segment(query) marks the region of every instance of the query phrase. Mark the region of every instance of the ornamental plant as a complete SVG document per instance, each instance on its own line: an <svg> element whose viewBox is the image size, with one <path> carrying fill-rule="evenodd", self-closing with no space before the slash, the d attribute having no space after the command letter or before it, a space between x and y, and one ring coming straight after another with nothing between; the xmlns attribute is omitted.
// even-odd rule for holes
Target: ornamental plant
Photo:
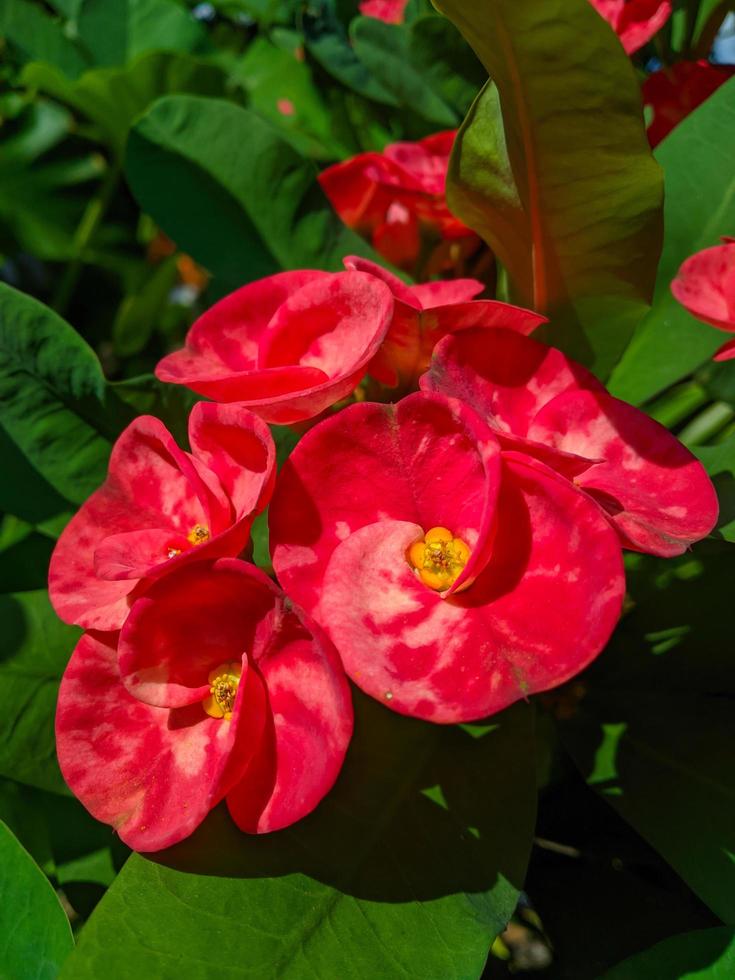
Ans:
<svg viewBox="0 0 735 980"><path fill-rule="evenodd" d="M0 93L0 601L0 977L83 980L265 978L485 980L522 975L583 980L730 976L735 970L732 804L735 678L728 636L735 528L735 367L722 333L735 331L734 59L728 44L728 4L658 0L373 0L303 4L192 4L171 0L6 0L0 8L4 90Z"/></svg>

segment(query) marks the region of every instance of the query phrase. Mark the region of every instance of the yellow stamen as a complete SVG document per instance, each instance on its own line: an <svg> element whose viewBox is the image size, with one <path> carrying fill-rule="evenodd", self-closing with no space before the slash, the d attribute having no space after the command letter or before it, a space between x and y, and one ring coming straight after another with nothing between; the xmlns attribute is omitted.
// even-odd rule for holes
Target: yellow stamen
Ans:
<svg viewBox="0 0 735 980"><path fill-rule="evenodd" d="M208 681L210 685L210 694L203 700L203 706L206 713L212 717L228 720L232 717L232 712L241 676L242 666L240 662L233 661L225 663L214 669L208 674Z"/></svg>
<svg viewBox="0 0 735 980"><path fill-rule="evenodd" d="M422 540L415 542L408 548L406 555L408 563L417 573L418 578L428 587L437 591L445 591L450 588L460 575L466 564L470 554L470 549L462 539L455 537L449 529L440 526L429 529Z"/></svg>
<svg viewBox="0 0 735 980"><path fill-rule="evenodd" d="M200 524L195 524L191 531L187 536L187 540L193 545L199 545L209 540L210 534L208 527Z"/></svg>

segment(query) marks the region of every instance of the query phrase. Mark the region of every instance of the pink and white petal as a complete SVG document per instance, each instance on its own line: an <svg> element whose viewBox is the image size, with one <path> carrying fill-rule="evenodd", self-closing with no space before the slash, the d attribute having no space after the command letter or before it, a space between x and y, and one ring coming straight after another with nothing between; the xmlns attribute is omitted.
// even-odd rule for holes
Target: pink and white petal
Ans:
<svg viewBox="0 0 735 980"><path fill-rule="evenodd" d="M473 300L485 289L484 284L478 280L470 278L459 278L450 280L441 280L418 284L410 287L410 292L423 310L469 302Z"/></svg>
<svg viewBox="0 0 735 980"><path fill-rule="evenodd" d="M235 559L221 559L215 562L198 561L157 581L134 604L120 634L119 647L119 668L121 681L132 695L150 705L171 708L199 702L209 694L208 673L227 662L238 662L260 644L278 593L273 583L256 567Z"/></svg>
<svg viewBox="0 0 735 980"><path fill-rule="evenodd" d="M221 405L201 402L195 405L189 417L189 438L194 456L217 476L232 505L234 521L263 511L270 498L275 480L276 457L274 444L268 425L240 404Z"/></svg>
<svg viewBox="0 0 735 980"><path fill-rule="evenodd" d="M272 721L269 747L263 748L242 779L228 794L227 802L231 815L241 829L250 833L270 832L288 826L310 813L332 787L340 771L352 733L353 715L350 690L336 651L318 626L294 610L289 610L282 603L270 644L256 662L267 687Z"/></svg>
<svg viewBox="0 0 735 980"><path fill-rule="evenodd" d="M297 365L322 370L331 381L342 378L364 367L377 350L386 334L393 314L393 295L384 282L369 274L349 271L335 274L309 284L287 298L275 312L259 345L258 369Z"/></svg>
<svg viewBox="0 0 735 980"><path fill-rule="evenodd" d="M180 465L182 454L161 421L148 416L141 416L125 429L113 447L107 480L85 503L63 531L52 556L49 573L49 591L51 600L60 618L87 628L110 630L119 629L128 611L127 595L136 587L136 582L129 579L117 582L101 581L96 577L94 558L96 549L108 536L150 528L170 527L172 533L187 533L197 523L207 524L207 514Z"/></svg>
<svg viewBox="0 0 735 980"><path fill-rule="evenodd" d="M635 550L665 556L680 555L695 541L707 535L716 523L718 508L715 490L701 463L666 429L639 410L603 392L570 392L549 402L535 419L530 436L561 450L604 460L576 477L575 482L598 502L619 534L624 545Z"/></svg>
<svg viewBox="0 0 735 980"><path fill-rule="evenodd" d="M155 370L160 380L186 383L182 377L182 369L195 365L199 357L209 363L218 363L222 373L244 372L255 368L258 346L271 318L281 304L292 294L311 282L327 277L328 273L315 270L300 270L281 273L255 281L227 295L196 320L187 335L185 350L164 357Z"/></svg>
<svg viewBox="0 0 735 980"><path fill-rule="evenodd" d="M94 571L97 578L115 581L129 579L139 580L155 573L161 565L167 564L174 555L190 549L191 545L186 537L169 529L142 529L111 535L104 539L94 551Z"/></svg>
<svg viewBox="0 0 735 980"><path fill-rule="evenodd" d="M395 196L395 190L401 187L403 181L408 179L401 168L378 152L367 152L328 167L318 175L320 186L341 219L349 227L371 232L382 222Z"/></svg>
<svg viewBox="0 0 735 980"><path fill-rule="evenodd" d="M390 289L396 299L409 306L419 310L420 305L414 294L415 287L410 287L388 270L370 260L357 256L351 255L342 259L346 269L370 274L384 282Z"/></svg>
<svg viewBox="0 0 735 980"><path fill-rule="evenodd" d="M499 447L491 431L466 407L438 395L415 393L394 406L367 403L351 406L321 423L304 436L280 473L270 511L271 540L274 565L282 586L310 613L318 603L326 564L335 547L357 529L383 519L406 520L424 527L447 526L476 552L472 564L482 561L491 527L499 479Z"/></svg>
<svg viewBox="0 0 735 980"><path fill-rule="evenodd" d="M671 285L672 294L692 315L706 323L726 331L735 331L735 243L725 243L698 252L686 259Z"/></svg>
<svg viewBox="0 0 735 980"><path fill-rule="evenodd" d="M188 837L239 777L249 758L247 750L232 758L235 745L256 751L264 718L257 678L240 687L230 722L209 717L199 704L173 710L146 705L132 697L123 686L117 671L116 635L87 633L79 640L61 683L56 719L57 750L62 773L71 790L96 819L112 825L127 844L139 851L157 851ZM250 710L241 710L246 701Z"/></svg>
<svg viewBox="0 0 735 980"><path fill-rule="evenodd" d="M429 370L420 380L422 390L439 392L467 403L502 432L525 437L536 414L549 400L566 391L579 389L604 390L602 385L590 372L555 349L506 329L465 329L447 336L436 346Z"/></svg>

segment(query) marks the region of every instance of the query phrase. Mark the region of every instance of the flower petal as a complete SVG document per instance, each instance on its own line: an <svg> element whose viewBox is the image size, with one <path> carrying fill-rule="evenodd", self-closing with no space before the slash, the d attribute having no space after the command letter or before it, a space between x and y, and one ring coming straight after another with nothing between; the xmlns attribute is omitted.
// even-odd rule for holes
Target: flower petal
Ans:
<svg viewBox="0 0 735 980"><path fill-rule="evenodd" d="M581 670L604 646L619 616L624 590L621 552L615 535L591 500L541 464L512 453L504 454L504 475L498 507L499 521L492 557L472 587L447 599L423 586L402 556L418 533L415 524L386 520L356 531L333 552L324 581L320 619L338 649L348 674L364 691L398 712L444 723L473 720L495 712L532 693L558 685Z"/></svg>
<svg viewBox="0 0 735 980"><path fill-rule="evenodd" d="M579 391L560 395L545 406L534 420L528 435L559 449L603 460L576 477L575 483L593 496L607 514L625 546L655 555L671 556L683 553L691 543L705 536L716 523L718 507L715 491L701 463L666 429L639 410L603 392Z"/></svg>
<svg viewBox="0 0 735 980"><path fill-rule="evenodd" d="M119 637L119 666L122 682L137 699L158 707L179 707L201 701L209 692L208 672L226 663L240 660L244 654L253 655L270 628L269 615L275 606L278 589L256 566L234 559L221 559L214 562L198 561L158 581L134 603Z"/></svg>
<svg viewBox="0 0 735 980"><path fill-rule="evenodd" d="M145 705L127 693L117 671L116 635L87 633L79 640L61 683L56 720L57 749L62 773L70 788L95 818L114 826L125 843L139 851L155 851L169 846L188 836L239 778L260 743L265 717L265 692L257 671L248 671L246 683L241 683L230 722L209 717L199 704L171 710Z"/></svg>
<svg viewBox="0 0 735 980"><path fill-rule="evenodd" d="M321 581L330 555L339 542L361 527L384 519L407 520L426 529L446 525L474 551L464 572L476 574L483 560L492 522L499 477L499 448L493 434L470 410L439 395L415 393L394 406L365 403L351 406L315 427L303 437L280 473L269 515L274 566L283 587L311 614L319 601Z"/></svg>
<svg viewBox="0 0 735 980"><path fill-rule="evenodd" d="M288 826L311 812L333 785L341 768L352 732L353 718L350 690L336 651L321 630L296 610L282 605L272 641L256 662L266 684L273 722L268 751L262 751L227 797L228 809L240 828L251 833L264 833Z"/></svg>
<svg viewBox="0 0 735 980"><path fill-rule="evenodd" d="M515 332L504 329L483 330L467 329L445 337L436 347L429 370L421 379L421 390L437 391L465 402L500 430L517 436L526 437L531 422L543 405L560 393L574 389L605 390L591 373L556 350Z"/></svg>
<svg viewBox="0 0 735 980"><path fill-rule="evenodd" d="M727 331L735 331L735 243L727 243L702 250L685 260L671 286L672 294L692 315L706 323Z"/></svg>

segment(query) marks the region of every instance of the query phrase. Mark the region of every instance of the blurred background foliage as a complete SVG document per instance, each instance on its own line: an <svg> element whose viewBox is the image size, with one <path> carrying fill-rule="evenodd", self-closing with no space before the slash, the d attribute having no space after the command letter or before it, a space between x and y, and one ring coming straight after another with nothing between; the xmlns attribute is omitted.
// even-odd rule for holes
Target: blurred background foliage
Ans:
<svg viewBox="0 0 735 980"><path fill-rule="evenodd" d="M641 405L692 448L710 470L721 498L721 523L713 538L674 562L629 555L629 609L605 656L580 679L481 732L448 734L392 716L383 720L378 748L360 743L356 758L377 773L400 772L407 752L431 759L410 786L386 779L379 800L367 800L355 759L332 804L283 841L282 865L243 846L226 879L191 877L203 867L184 852L156 864L127 856L126 848L69 796L55 761L53 719L57 684L79 632L58 622L44 592L49 555L69 515L103 479L111 443L136 413L155 412L182 438L190 396L157 383L150 372L203 309L236 286L287 267L340 268L344 253L373 254L369 245L340 222L317 184L318 170L356 154L460 126L487 80L486 69L452 22L423 0L410 0L398 25L361 15L353 0L227 0L198 4L169 0L4 0L0 5L0 596L3 626L0 659L1 928L16 928L21 899L44 930L17 933L13 977L30 976L42 951L47 977L55 977L71 946L61 907L77 934L98 905L65 976L125 975L144 920L148 951L139 966L154 977L223 975L206 944L230 931L228 916L291 908L294 944L324 961L318 976L478 977L490 943L521 894L512 923L494 944L486 976L538 971L552 980L590 980L631 956L609 976L676 980L682 961L696 978L723 978L732 972L735 880L733 835L735 692L729 631L735 533L735 363L714 365L709 358L722 336L693 320L670 296L668 285L684 257L735 232L735 80L728 83L677 127L656 151L666 187L664 252L651 247L639 271L656 285L651 305L625 311L617 330L595 334L590 322L601 315L576 297L552 325L551 339L573 348L580 322L614 394ZM634 57L636 80L727 43L729 3L681 0L665 28ZM330 850L343 810L398 814L360 854L372 870L313 868L303 854ZM297 966L273 966L278 938L243 933L227 956L256 966L226 976L306 976ZM504 75L488 4L465 3L466 16L485 18L487 57L501 96ZM454 167L457 201L473 146L488 146L468 122ZM492 89L485 89L482 124L502 141L514 123L492 115ZM464 774L483 803L476 814L457 788ZM432 914L454 924L440 956ZM255 559L267 566L267 525L258 522ZM421 824L428 836L415 851L406 829ZM581 0L561 0L559 14L582 15ZM336 952L351 940L365 955L358 961ZM500 263L498 296L516 292ZM282 459L298 436L276 431ZM491 882L470 874L473 863L498 872ZM173 925L180 901L199 912ZM463 188L484 195L476 170ZM575 164L583 175L588 147L579 145ZM489 239L504 240L489 209ZM562 151L551 143L546 151L552 167ZM324 907L302 930L299 916ZM292 904L293 892L306 890L306 905ZM519 17L533 7L517 0Z"/></svg>

